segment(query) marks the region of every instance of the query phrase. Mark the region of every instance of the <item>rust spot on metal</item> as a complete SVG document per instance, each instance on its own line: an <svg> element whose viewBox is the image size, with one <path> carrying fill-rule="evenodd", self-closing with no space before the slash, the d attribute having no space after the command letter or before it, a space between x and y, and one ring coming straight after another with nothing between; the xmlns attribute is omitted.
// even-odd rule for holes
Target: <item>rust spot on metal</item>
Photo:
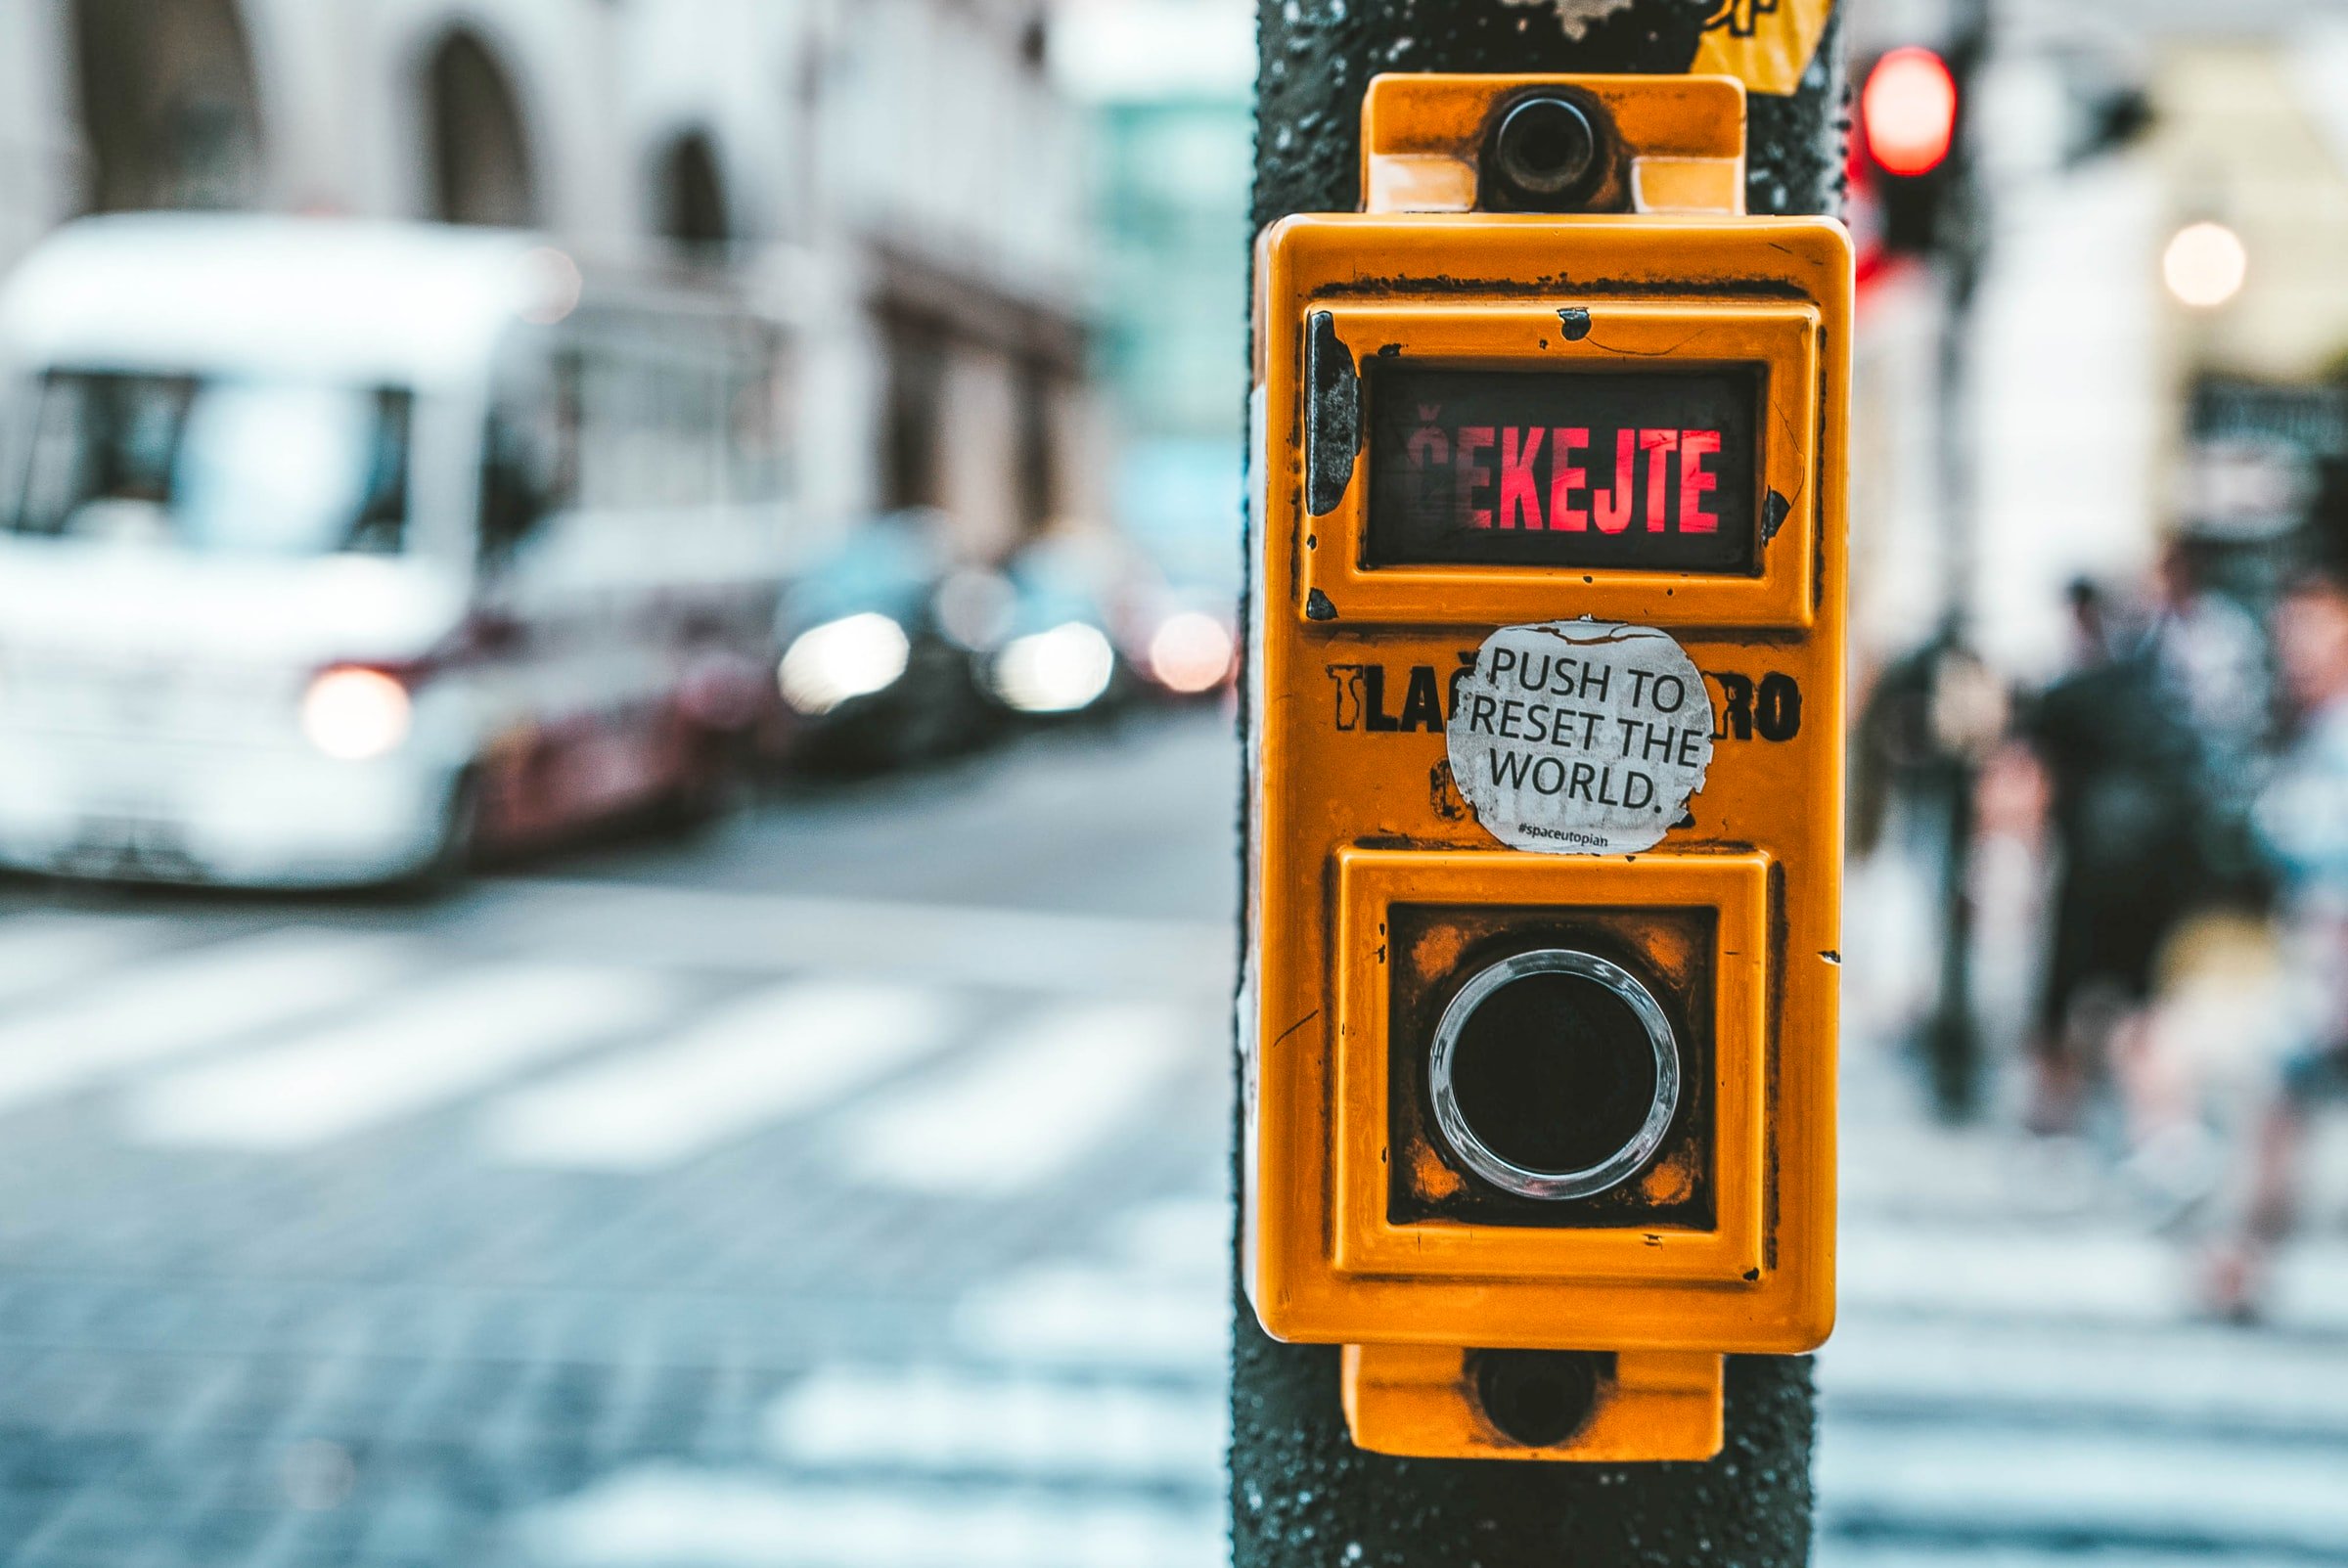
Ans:
<svg viewBox="0 0 2348 1568"><path fill-rule="evenodd" d="M1428 927L1411 949L1411 962L1420 975L1431 975L1447 971L1457 963L1467 945L1467 934L1455 925L1439 924Z"/></svg>
<svg viewBox="0 0 2348 1568"><path fill-rule="evenodd" d="M1411 1177L1414 1185L1428 1199L1439 1199L1455 1195L1465 1185L1465 1179L1449 1167L1431 1147L1422 1143L1413 1150Z"/></svg>
<svg viewBox="0 0 2348 1568"><path fill-rule="evenodd" d="M1641 1180L1641 1194L1648 1202L1658 1205L1669 1205L1685 1202L1694 1193L1695 1174L1690 1162L1692 1155L1682 1154L1660 1162L1648 1170Z"/></svg>

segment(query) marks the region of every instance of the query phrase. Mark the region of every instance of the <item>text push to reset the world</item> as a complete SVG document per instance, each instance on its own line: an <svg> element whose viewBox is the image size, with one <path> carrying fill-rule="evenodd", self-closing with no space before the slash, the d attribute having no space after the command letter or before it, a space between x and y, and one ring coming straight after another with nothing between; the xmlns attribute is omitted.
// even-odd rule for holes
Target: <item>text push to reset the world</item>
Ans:
<svg viewBox="0 0 2348 1568"><path fill-rule="evenodd" d="M1501 628L1481 645L1472 670L1463 678L1446 731L1450 762L1458 786L1486 829L1513 847L1550 853L1592 854L1636 852L1659 843L1701 786L1713 752L1713 716L1707 690L1690 655L1669 635L1653 629L1579 619Z"/></svg>

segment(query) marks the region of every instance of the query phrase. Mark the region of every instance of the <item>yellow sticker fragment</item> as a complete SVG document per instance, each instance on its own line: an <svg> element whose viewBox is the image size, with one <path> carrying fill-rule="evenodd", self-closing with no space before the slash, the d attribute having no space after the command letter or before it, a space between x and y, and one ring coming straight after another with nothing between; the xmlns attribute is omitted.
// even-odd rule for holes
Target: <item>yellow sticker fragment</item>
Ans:
<svg viewBox="0 0 2348 1568"><path fill-rule="evenodd" d="M1835 0L1721 0L1706 21L1692 72L1736 75L1753 92L1780 95L1792 94L1810 64L1832 9Z"/></svg>

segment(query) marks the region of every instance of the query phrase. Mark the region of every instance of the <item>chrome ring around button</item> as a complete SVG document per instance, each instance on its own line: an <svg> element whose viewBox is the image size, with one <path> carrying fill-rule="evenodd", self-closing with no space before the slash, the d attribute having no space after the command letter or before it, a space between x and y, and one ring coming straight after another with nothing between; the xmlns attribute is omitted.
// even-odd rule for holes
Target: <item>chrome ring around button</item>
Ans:
<svg viewBox="0 0 2348 1568"><path fill-rule="evenodd" d="M1604 959L1575 950L1544 949L1511 956L1478 973L1450 1001L1438 1023L1428 1058L1429 1089L1438 1125L1448 1144L1478 1177L1503 1190L1535 1199L1565 1200L1587 1197L1618 1186L1642 1168L1659 1148L1679 1103L1680 1068L1676 1036L1658 1001L1634 975ZM1454 1061L1463 1030L1483 1003L1508 984L1537 974L1562 974L1590 980L1622 1002L1642 1025L1653 1054L1654 1086L1647 1115L1636 1133L1608 1158L1577 1171L1542 1171L1521 1166L1497 1152L1475 1132L1460 1106L1454 1076Z"/></svg>

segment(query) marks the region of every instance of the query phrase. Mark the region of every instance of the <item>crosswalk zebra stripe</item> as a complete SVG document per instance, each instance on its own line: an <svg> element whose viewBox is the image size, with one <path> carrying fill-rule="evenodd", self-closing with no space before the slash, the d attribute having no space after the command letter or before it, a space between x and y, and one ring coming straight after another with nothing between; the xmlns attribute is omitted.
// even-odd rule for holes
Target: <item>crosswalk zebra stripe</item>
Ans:
<svg viewBox="0 0 2348 1568"><path fill-rule="evenodd" d="M1207 1197L1171 1197L1148 1203L1116 1215L1103 1242L1138 1275L1170 1284L1197 1286L1223 1294L1227 1289L1236 1215L1232 1197L1226 1194Z"/></svg>
<svg viewBox="0 0 2348 1568"><path fill-rule="evenodd" d="M1052 1007L1024 1018L1016 1032L961 1066L880 1098L841 1119L835 1134L843 1168L868 1184L927 1193L1002 1197L1035 1187L1067 1168L1113 1131L1191 1047L1207 1055L1212 1039L1178 1008L1147 1003Z"/></svg>
<svg viewBox="0 0 2348 1568"><path fill-rule="evenodd" d="M1232 951L1227 923L1016 908L610 882L517 879L481 888L474 907L519 918L516 935L537 946L568 954L604 954L624 962L766 974L785 968L870 979L1014 988L1060 995L1158 994L1220 998L1227 994Z"/></svg>
<svg viewBox="0 0 2348 1568"><path fill-rule="evenodd" d="M2020 1422L1858 1422L1845 1419L1823 1428L1814 1478L1825 1527L1984 1541L2100 1541L2119 1545L2278 1552L2334 1550L2348 1536L2348 1487L2342 1487L2343 1456L2335 1446L2111 1431L2084 1440L2076 1433Z"/></svg>
<svg viewBox="0 0 2348 1568"><path fill-rule="evenodd" d="M2219 1557L2197 1547L2170 1548L2132 1546L2120 1551L2103 1551L2064 1545L2031 1547L2002 1544L1994 1546L1975 1541L1956 1543L1920 1543L1869 1539L1843 1540L1828 1530L1816 1542L1811 1568L2309 1568L2310 1558L2300 1554L2244 1553L2229 1550Z"/></svg>
<svg viewBox="0 0 2348 1568"><path fill-rule="evenodd" d="M2092 1322L2117 1326L2161 1327L2190 1322L2194 1300L2190 1251L2162 1237L2099 1226L1950 1223L1913 1215L1894 1225L1878 1220L1844 1227L1838 1253L1840 1298L1846 1321L1872 1310L1906 1316ZM2331 1333L2348 1330L2348 1244L2319 1234L2295 1242L2279 1259L2270 1315L2276 1326Z"/></svg>
<svg viewBox="0 0 2348 1568"><path fill-rule="evenodd" d="M664 1040L504 1096L485 1108L479 1131L491 1156L511 1163L585 1170L643 1171L673 1165L768 1124L825 1107L948 1044L960 1008L946 992L902 986L799 979L761 989L721 1008Z"/></svg>
<svg viewBox="0 0 2348 1568"><path fill-rule="evenodd" d="M384 940L300 928L271 932L163 957L130 969L103 988L85 989L49 1007L19 1012L0 1025L0 1111L76 1089L115 1072L184 1056L248 1034L324 1012L391 985L407 965L401 949Z"/></svg>
<svg viewBox="0 0 2348 1568"><path fill-rule="evenodd" d="M378 1011L164 1076L134 1093L124 1112L131 1137L150 1142L249 1149L306 1148L456 1099L533 1065L653 1024L673 1005L674 990L655 976L624 970L529 963L493 965L460 972L415 991Z"/></svg>
<svg viewBox="0 0 2348 1568"><path fill-rule="evenodd" d="M950 1325L955 1344L994 1361L1219 1378L1228 1361L1231 1303L1226 1279L1176 1286L1133 1272L1050 1264L971 1292L958 1302Z"/></svg>
<svg viewBox="0 0 2348 1568"><path fill-rule="evenodd" d="M698 1472L671 1465L645 1465L610 1476L577 1496L547 1506L523 1526L522 1539L533 1560L555 1568L668 1568L687 1562L702 1568L1212 1568L1224 1560L1219 1511L1125 1499L1050 1492L982 1494L921 1486L797 1486L754 1475Z"/></svg>
<svg viewBox="0 0 2348 1568"><path fill-rule="evenodd" d="M2153 1331L2052 1323L1960 1322L1866 1316L1844 1322L1818 1357L1818 1380L1829 1412L1841 1408L1955 1412L1969 1408L2033 1413L2047 1419L2121 1425L2150 1421L2324 1436L2348 1446L2348 1343L2269 1338L2215 1324L2193 1324Z"/></svg>
<svg viewBox="0 0 2348 1568"><path fill-rule="evenodd" d="M145 916L103 916L52 911L36 911L10 915L0 921L0 1003L11 1003L68 986L127 961L166 940L170 929L163 918Z"/></svg>
<svg viewBox="0 0 2348 1568"><path fill-rule="evenodd" d="M1027 1375L976 1374L941 1366L885 1370L839 1366L822 1368L776 1400L766 1417L769 1452L786 1464L803 1467L872 1467L945 1475L1008 1476L1039 1480L1088 1480L1217 1490L1229 1435L1223 1401L1195 1391L1171 1391L1116 1382L1073 1383Z"/></svg>

